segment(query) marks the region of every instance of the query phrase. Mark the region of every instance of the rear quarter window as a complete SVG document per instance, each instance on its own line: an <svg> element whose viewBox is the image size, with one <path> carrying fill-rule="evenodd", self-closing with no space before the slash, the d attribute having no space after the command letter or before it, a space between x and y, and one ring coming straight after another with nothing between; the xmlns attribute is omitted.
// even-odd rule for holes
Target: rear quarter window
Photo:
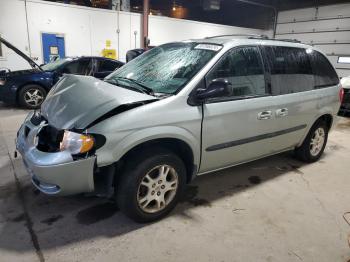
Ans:
<svg viewBox="0 0 350 262"><path fill-rule="evenodd" d="M320 88L324 87L333 86L339 84L339 78L335 70L329 61L324 55L317 51L313 50L309 51L309 55L311 62L313 72L315 79L315 88Z"/></svg>

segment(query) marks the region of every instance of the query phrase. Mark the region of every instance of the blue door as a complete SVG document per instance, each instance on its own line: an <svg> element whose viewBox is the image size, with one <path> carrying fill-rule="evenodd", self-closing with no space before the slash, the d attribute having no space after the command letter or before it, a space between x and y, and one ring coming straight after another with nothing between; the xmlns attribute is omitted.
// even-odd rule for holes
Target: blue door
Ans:
<svg viewBox="0 0 350 262"><path fill-rule="evenodd" d="M65 57L65 46L64 37L56 34L42 33L43 54L44 56L44 63L47 63L58 58L62 58Z"/></svg>

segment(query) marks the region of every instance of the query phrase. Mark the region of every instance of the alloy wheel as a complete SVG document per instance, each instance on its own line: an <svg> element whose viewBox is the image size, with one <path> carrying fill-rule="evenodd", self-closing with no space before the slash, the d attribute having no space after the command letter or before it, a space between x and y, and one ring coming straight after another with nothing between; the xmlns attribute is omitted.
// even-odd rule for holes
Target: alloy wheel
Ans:
<svg viewBox="0 0 350 262"><path fill-rule="evenodd" d="M325 141L325 131L322 127L318 127L320 128L316 129L311 139L310 146L310 154L313 156L317 156L321 151L324 145Z"/></svg>
<svg viewBox="0 0 350 262"><path fill-rule="evenodd" d="M161 165L155 167L148 172L142 179L138 189L137 196L137 200L138 204L142 211L146 213L155 213L160 211L164 209L174 198L177 192L178 185L179 181L178 179L178 175L174 168L168 165Z"/></svg>
<svg viewBox="0 0 350 262"><path fill-rule="evenodd" d="M41 90L37 89L30 89L26 91L24 95L24 100L28 105L36 107L42 103L44 99L44 95Z"/></svg>

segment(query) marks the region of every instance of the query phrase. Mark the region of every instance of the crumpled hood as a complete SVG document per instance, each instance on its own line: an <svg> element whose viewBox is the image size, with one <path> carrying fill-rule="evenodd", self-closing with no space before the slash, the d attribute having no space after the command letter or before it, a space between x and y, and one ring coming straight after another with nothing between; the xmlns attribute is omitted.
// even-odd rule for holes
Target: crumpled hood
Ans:
<svg viewBox="0 0 350 262"><path fill-rule="evenodd" d="M121 105L150 100L154 100L154 97L146 94L140 93L110 84L92 77L71 75L67 75L60 80L51 90L41 107L41 114L48 120L49 124L59 129L84 129L91 123L100 117Z"/></svg>

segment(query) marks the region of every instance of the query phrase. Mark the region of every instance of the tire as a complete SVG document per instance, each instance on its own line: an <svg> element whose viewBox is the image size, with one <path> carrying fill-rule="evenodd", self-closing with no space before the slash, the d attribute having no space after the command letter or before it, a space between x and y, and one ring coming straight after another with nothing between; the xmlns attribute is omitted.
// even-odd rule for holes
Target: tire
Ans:
<svg viewBox="0 0 350 262"><path fill-rule="evenodd" d="M317 161L322 155L326 146L328 138L328 133L329 129L327 125L324 121L317 121L312 127L309 132L303 143L300 147L295 150L296 156L298 159L305 162L310 163ZM323 135L323 139L320 138L323 142L316 143L317 137L317 131L320 136L320 131ZM317 151L315 148L316 144L317 146Z"/></svg>
<svg viewBox="0 0 350 262"><path fill-rule="evenodd" d="M30 109L35 109L40 108L40 107L42 103L45 99L47 93L45 89L42 87L38 85L32 84L24 86L20 89L18 97L18 101L21 106Z"/></svg>
<svg viewBox="0 0 350 262"><path fill-rule="evenodd" d="M125 167L123 170L115 192L117 203L121 211L125 213L130 218L137 222L143 223L150 222L163 218L175 207L186 186L186 169L182 160L177 155L170 151L162 148L138 151L127 159ZM167 171L166 179L161 180L161 170ZM145 175L149 175L147 179ZM163 165L164 169L161 169Z"/></svg>

